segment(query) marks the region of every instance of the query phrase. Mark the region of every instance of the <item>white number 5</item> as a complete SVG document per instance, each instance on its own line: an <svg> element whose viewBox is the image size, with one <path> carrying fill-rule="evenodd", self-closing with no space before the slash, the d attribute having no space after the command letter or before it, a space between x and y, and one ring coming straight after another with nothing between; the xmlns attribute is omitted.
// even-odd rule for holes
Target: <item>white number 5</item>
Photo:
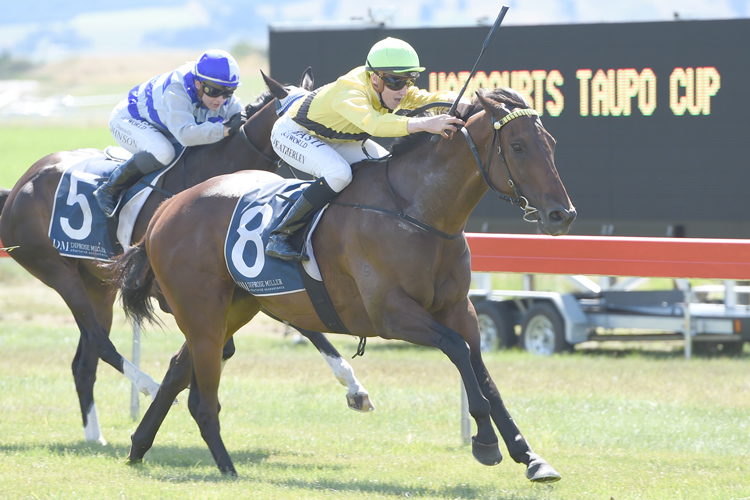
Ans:
<svg viewBox="0 0 750 500"><path fill-rule="evenodd" d="M88 200L84 194L78 193L78 182L87 174L80 172L71 172L70 181L70 187L66 201L68 206L80 205L83 216L81 227L77 229L72 227L68 218L62 217L60 221L62 229L66 235L72 239L78 240L82 240L90 236L93 219L91 209Z"/></svg>

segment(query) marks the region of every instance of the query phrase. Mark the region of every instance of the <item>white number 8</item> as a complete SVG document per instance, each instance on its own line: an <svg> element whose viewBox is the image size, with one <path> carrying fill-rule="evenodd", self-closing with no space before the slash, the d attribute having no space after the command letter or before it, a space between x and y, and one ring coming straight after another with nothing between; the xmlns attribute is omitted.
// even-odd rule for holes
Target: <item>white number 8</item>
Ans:
<svg viewBox="0 0 750 500"><path fill-rule="evenodd" d="M262 271L265 261L265 256L263 243L261 237L262 231L267 227L271 220L273 210L267 205L252 207L244 213L241 217L238 229L239 239L234 245L231 252L231 256L233 264L242 275L251 278L255 277ZM243 257L244 251L248 243L254 244L256 248L256 261L253 263L246 263ZM246 226L260 213L261 215L259 226L254 228Z"/></svg>

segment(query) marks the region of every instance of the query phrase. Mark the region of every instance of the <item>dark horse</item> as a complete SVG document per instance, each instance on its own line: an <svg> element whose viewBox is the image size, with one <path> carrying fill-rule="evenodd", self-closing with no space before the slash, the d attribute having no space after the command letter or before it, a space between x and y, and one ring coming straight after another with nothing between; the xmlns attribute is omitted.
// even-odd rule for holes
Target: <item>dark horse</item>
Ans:
<svg viewBox="0 0 750 500"><path fill-rule="evenodd" d="M101 153L93 148L51 154L37 161L21 178L12 190L0 190L0 205L2 212L0 219L0 239L5 247L15 247L9 254L34 276L59 293L73 314L80 331L80 338L72 368L82 413L85 439L105 443L99 426L93 392L99 357L126 376L145 394L155 395L159 385L151 377L139 370L119 353L109 338L116 288L107 281L107 273L93 260L62 257L48 236L55 191L65 166ZM270 131L277 118L273 94L267 91L245 109L249 119L241 132L216 144L192 148L164 177L162 188L168 193L176 193L217 175L252 169L276 171L277 160L270 143ZM366 390L357 382L349 365L323 335L317 332L302 331L322 353L341 383L350 387L347 396L351 408L368 411L373 408ZM133 230L133 242L141 239L154 212L166 196L155 191L143 207ZM313 84L309 68L303 76L301 85L310 90ZM233 353L233 343L228 343L225 358ZM286 89L276 91L280 97L286 97Z"/></svg>
<svg viewBox="0 0 750 500"><path fill-rule="evenodd" d="M554 160L555 141L520 95L506 88L490 92L480 90L465 117L464 136L433 143L422 134L402 146L386 164L370 162L357 169L353 181L326 210L313 236L313 245L324 282L343 324L356 336L397 339L442 350L460 372L477 430L472 447L473 456L482 464L495 465L502 460L493 420L514 460L526 465L526 476L533 481L556 481L561 477L541 456L535 454L511 417L482 359L478 319L468 296L471 278L471 257L463 231L470 213L490 187L525 210L525 218L536 221L540 229L550 235L566 234L576 214L558 174ZM228 271L222 250L229 220L239 197L258 183L279 181L273 173L248 172L218 177L187 190L162 204L150 223L145 237L110 267L119 272L126 315L147 321L153 310L146 291L157 284L185 336L192 363L172 364L158 393L132 438L129 462L139 462L150 446L176 394L190 382L189 408L222 474L237 474L220 434L218 393L222 346L233 333L262 310L302 328L325 329L306 293L255 297L236 285ZM268 78L269 88L278 85Z"/></svg>

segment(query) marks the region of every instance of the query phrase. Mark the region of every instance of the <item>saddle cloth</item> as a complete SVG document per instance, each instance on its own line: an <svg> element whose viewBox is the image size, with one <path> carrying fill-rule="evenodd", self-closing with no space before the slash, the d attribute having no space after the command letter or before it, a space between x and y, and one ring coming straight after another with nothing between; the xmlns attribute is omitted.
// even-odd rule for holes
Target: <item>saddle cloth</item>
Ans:
<svg viewBox="0 0 750 500"><path fill-rule="evenodd" d="M275 295L292 293L305 290L296 262L277 259L266 256L264 250L272 232L279 224L290 207L311 181L304 181L280 179L273 182L256 186L245 193L238 201L228 228L224 248L224 253L227 266L235 282L241 287L254 295ZM321 276L314 255L311 242L311 236L324 211L320 211L316 216L305 241L306 252L310 259L304 263L304 269L314 280L321 281Z"/></svg>
<svg viewBox="0 0 750 500"><path fill-rule="evenodd" d="M180 154L170 166L147 175L126 192L119 204L121 208L118 217L110 219L105 217L93 195L93 191L106 180L116 167L132 155L121 148L108 148L107 151L79 162L69 164L64 170L56 191L49 231L49 237L62 256L109 261L130 245L134 226L140 211L157 182L176 162Z"/></svg>

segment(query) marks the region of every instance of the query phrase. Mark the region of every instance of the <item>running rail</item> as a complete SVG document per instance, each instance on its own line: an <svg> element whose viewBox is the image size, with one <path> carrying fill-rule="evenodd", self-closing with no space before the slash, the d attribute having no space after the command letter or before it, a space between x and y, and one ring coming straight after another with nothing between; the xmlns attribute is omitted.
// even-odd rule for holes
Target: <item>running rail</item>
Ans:
<svg viewBox="0 0 750 500"><path fill-rule="evenodd" d="M728 280L750 280L750 240L718 239L587 236L557 236L473 233L466 233L472 256L472 270L480 272L503 272L533 274L548 274L686 278L698 278Z"/></svg>

